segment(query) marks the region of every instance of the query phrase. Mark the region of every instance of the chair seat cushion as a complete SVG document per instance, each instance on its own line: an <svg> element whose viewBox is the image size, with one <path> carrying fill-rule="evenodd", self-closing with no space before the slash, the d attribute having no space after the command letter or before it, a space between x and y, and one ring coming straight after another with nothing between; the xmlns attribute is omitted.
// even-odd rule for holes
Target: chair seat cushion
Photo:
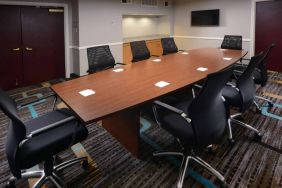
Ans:
<svg viewBox="0 0 282 188"><path fill-rule="evenodd" d="M22 169L29 168L49 158L66 149L72 145L79 142L83 140L87 137L88 133L87 128L78 121L74 120L52 129L32 138L25 142L19 150L19 155L21 160L20 164ZM71 111L67 109L63 109L50 112L44 115L26 122L27 135L33 131L45 127L50 124L54 123L72 116Z"/></svg>
<svg viewBox="0 0 282 188"><path fill-rule="evenodd" d="M162 127L163 128L169 132L174 136L178 138L186 145L191 145L192 147L194 137L192 127L184 118L179 115L172 112L169 112L165 111L168 113L161 115L160 114L160 119ZM183 100L183 102L181 102L173 106L175 107L182 110L183 112L187 114L188 108L191 102L192 102L192 98L191 100Z"/></svg>
<svg viewBox="0 0 282 188"><path fill-rule="evenodd" d="M240 94L236 89L237 88L232 87L227 85L227 86L224 87L222 91L222 95L225 99L227 103L228 104L235 107L241 107L241 100L242 102Z"/></svg>

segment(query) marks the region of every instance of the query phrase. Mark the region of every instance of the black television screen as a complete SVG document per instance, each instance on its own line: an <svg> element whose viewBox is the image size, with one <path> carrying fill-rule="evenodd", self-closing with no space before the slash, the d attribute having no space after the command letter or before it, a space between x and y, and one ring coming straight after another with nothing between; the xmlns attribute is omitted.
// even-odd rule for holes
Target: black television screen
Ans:
<svg viewBox="0 0 282 188"><path fill-rule="evenodd" d="M215 10L210 10L192 11L191 14L191 25L194 26L218 26L219 24L219 14L220 10L218 9L213 9Z"/></svg>

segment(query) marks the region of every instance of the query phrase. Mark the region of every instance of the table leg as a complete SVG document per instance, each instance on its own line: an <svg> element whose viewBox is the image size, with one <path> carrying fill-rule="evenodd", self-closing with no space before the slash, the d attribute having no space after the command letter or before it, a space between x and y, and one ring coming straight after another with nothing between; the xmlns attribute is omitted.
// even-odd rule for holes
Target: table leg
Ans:
<svg viewBox="0 0 282 188"><path fill-rule="evenodd" d="M139 109L132 109L128 110L116 113L102 120L102 126L114 137L130 152L136 157L140 156L139 155L139 147L140 137L139 133L140 125L140 113Z"/></svg>

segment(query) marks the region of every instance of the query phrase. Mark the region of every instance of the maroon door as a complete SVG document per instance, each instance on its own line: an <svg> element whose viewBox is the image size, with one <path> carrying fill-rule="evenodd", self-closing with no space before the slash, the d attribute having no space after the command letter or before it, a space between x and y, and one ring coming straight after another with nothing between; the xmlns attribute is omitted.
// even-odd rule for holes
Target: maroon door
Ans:
<svg viewBox="0 0 282 188"><path fill-rule="evenodd" d="M49 8L23 7L21 8L22 28L23 48L24 80L25 85L28 85L45 81L62 77L64 77L65 72L64 41L64 13L55 11L56 12L49 11Z"/></svg>
<svg viewBox="0 0 282 188"><path fill-rule="evenodd" d="M275 1L256 2L256 22L255 45L255 50L256 54L270 46L270 44L274 42L276 45L270 55L268 61L268 69L275 71L282 72L282 61L281 57L282 47L282 20L281 22L282 14L282 1L279 0Z"/></svg>
<svg viewBox="0 0 282 188"><path fill-rule="evenodd" d="M0 6L0 89L9 90L17 87L24 86L54 79L64 77L65 73L64 40L64 13L61 11L49 11L49 8L22 6Z"/></svg>
<svg viewBox="0 0 282 188"><path fill-rule="evenodd" d="M15 6L0 6L0 88L5 90L9 90L18 86L22 84L23 79L22 55L21 45L22 41L21 36L20 8Z"/></svg>

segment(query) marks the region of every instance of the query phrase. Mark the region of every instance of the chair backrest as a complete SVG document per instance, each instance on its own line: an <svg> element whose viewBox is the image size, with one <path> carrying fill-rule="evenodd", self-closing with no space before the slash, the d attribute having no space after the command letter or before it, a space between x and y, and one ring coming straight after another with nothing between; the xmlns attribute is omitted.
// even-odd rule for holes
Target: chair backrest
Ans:
<svg viewBox="0 0 282 188"><path fill-rule="evenodd" d="M226 70L208 75L203 86L200 92L192 102L188 110L188 114L192 121L191 124L195 133L196 133L195 138L196 139L195 144L199 147L205 147L211 144L218 143L222 137L224 133L227 121L227 113L224 102L222 96L222 90L225 85L230 78L232 74L232 70L226 68Z"/></svg>
<svg viewBox="0 0 282 188"><path fill-rule="evenodd" d="M275 46L275 45L273 42L271 45L264 54L263 58L261 62L258 66L259 71L260 75L260 79L255 81L258 82L259 82L259 85L260 83L263 88L265 86L268 80L267 67L267 59L269 55L269 54Z"/></svg>
<svg viewBox="0 0 282 188"><path fill-rule="evenodd" d="M8 133L6 143L6 153L11 172L16 177L20 177L21 173L20 168L17 161L17 151L19 147L19 143L24 139L26 135L26 131L25 127L23 123L19 118L17 114L16 104L15 103L4 91L0 89L0 107L4 114L8 116L11 121L10 121L8 129Z"/></svg>
<svg viewBox="0 0 282 188"><path fill-rule="evenodd" d="M144 40L142 41L138 41L130 42L131 49L133 58L132 61L133 63L136 62L144 60L149 59L151 55L150 54L149 48L148 50L145 40L144 42Z"/></svg>
<svg viewBox="0 0 282 188"><path fill-rule="evenodd" d="M175 43L174 38L162 38L161 40L163 51L163 55L168 55L166 54L174 53L178 52L178 49Z"/></svg>
<svg viewBox="0 0 282 188"><path fill-rule="evenodd" d="M222 43L221 46L222 49L229 49L238 50L242 50L242 36L236 35L225 35Z"/></svg>
<svg viewBox="0 0 282 188"><path fill-rule="evenodd" d="M89 68L88 72L90 73L94 73L100 71L110 68L113 68L115 64L115 60L112 54L108 45L104 45L106 46L102 46L87 48L87 52Z"/></svg>
<svg viewBox="0 0 282 188"><path fill-rule="evenodd" d="M261 52L260 54L252 57L247 67L237 80L237 82L236 84L240 94L242 100L241 103L241 111L243 112L249 108L252 104L255 96L256 94L256 89L253 76L254 71L256 67L260 64L263 59L263 53Z"/></svg>

